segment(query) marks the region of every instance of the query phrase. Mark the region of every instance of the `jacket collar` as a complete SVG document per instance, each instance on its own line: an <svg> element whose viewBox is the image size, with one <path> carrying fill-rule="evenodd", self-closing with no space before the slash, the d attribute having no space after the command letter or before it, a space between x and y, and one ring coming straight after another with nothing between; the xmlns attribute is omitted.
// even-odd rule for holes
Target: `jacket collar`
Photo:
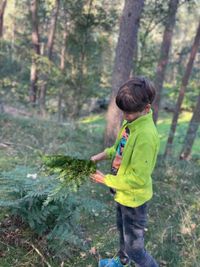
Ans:
<svg viewBox="0 0 200 267"><path fill-rule="evenodd" d="M126 121L125 125L129 127L132 130L134 130L144 123L148 122L152 122L153 120L152 115L153 113L151 109L150 112L146 114L141 116L135 120L131 122L128 122Z"/></svg>

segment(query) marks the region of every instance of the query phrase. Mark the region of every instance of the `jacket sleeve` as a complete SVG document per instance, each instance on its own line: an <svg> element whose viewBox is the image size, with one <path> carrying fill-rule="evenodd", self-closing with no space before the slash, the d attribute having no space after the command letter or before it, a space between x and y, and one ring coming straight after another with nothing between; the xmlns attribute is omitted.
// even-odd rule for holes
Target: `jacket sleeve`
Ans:
<svg viewBox="0 0 200 267"><path fill-rule="evenodd" d="M145 186L145 184L148 184L151 178L151 174L153 170L154 164L157 154L157 150L156 145L150 144L148 142L141 140L137 140L131 158L130 167L129 165L128 170L125 174L121 175L114 176L109 174L105 176L105 184L110 187L115 188L115 189L124 191L133 189L137 189ZM120 168L123 167L122 165Z"/></svg>
<svg viewBox="0 0 200 267"><path fill-rule="evenodd" d="M113 147L109 147L104 150L104 152L105 152L108 159L112 159L113 158L116 151L115 145L111 146Z"/></svg>

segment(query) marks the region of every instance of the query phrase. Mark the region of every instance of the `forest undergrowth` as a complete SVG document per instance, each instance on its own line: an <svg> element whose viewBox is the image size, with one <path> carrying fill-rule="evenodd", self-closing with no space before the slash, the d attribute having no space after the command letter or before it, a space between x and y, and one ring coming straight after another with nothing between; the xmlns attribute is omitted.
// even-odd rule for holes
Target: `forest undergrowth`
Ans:
<svg viewBox="0 0 200 267"><path fill-rule="evenodd" d="M86 120L61 124L51 121L38 120L33 118L13 117L9 115L0 115L0 181L1 185L0 194L0 266L5 267L41 266L56 267L60 266L89 267L96 267L99 257L111 257L116 255L118 240L115 224L115 205L107 188L101 185L94 184L89 180L76 192L66 195L66 190L58 198L53 200L45 206L45 201L49 193L57 183L54 176L48 177L41 176L41 154L62 154L84 159L89 159L92 154L100 152L102 148L104 126L105 122L102 116L91 117ZM175 158L165 161L160 154L154 176L154 198L149 204L149 227L146 232L146 247L158 261L161 267L200 267L200 228L199 224L200 216L200 206L199 202L200 192L200 184L199 177L200 163L198 158L194 161L187 162L176 160ZM164 138L164 131L167 127L167 118L163 118L162 124L158 123L161 138ZM104 172L109 171L109 163L101 163L97 167ZM198 154L198 148L194 147L194 155ZM183 123L178 134L182 135ZM181 145L179 139L177 146Z"/></svg>

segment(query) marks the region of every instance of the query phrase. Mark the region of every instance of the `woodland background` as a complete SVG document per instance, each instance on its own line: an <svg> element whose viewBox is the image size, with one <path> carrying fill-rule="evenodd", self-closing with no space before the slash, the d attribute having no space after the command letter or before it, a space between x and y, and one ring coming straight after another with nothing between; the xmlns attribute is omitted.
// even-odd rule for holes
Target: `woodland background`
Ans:
<svg viewBox="0 0 200 267"><path fill-rule="evenodd" d="M150 207L149 228L146 234L146 245L162 266L177 267L200 267L200 241L199 210L200 184L199 180L200 160L200 53L200 2L196 0L127 0L123 1L93 0L0 0L0 7L0 208L0 266L72 266L81 267L97 266L99 257L110 257L116 254L118 241L115 225L115 212L112 198L105 187L92 184L89 180L76 192L67 187L58 189L59 183L52 175L45 177L41 170L41 154L61 154L86 159L112 143L120 126L121 115L114 103L114 98L120 85L131 76L136 75L146 76L153 80L157 88L157 97L153 107L155 120L161 141L161 146L157 166L153 176L155 193ZM109 163L101 163L98 167L104 172L109 171Z"/></svg>

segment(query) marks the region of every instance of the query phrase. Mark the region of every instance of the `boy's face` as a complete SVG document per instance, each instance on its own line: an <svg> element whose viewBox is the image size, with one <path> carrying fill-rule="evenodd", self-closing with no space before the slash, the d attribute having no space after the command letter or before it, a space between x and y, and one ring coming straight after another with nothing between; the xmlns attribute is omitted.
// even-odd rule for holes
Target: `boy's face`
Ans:
<svg viewBox="0 0 200 267"><path fill-rule="evenodd" d="M123 115L124 119L128 121L129 122L131 122L135 120L141 116L145 115L145 114L149 113L151 106L152 105L148 104L147 105L144 110L140 112L136 112L128 113L123 111Z"/></svg>
<svg viewBox="0 0 200 267"><path fill-rule="evenodd" d="M124 119L128 121L129 122L131 122L135 120L142 115L139 113L143 113L142 112L138 112L130 113L123 112Z"/></svg>

